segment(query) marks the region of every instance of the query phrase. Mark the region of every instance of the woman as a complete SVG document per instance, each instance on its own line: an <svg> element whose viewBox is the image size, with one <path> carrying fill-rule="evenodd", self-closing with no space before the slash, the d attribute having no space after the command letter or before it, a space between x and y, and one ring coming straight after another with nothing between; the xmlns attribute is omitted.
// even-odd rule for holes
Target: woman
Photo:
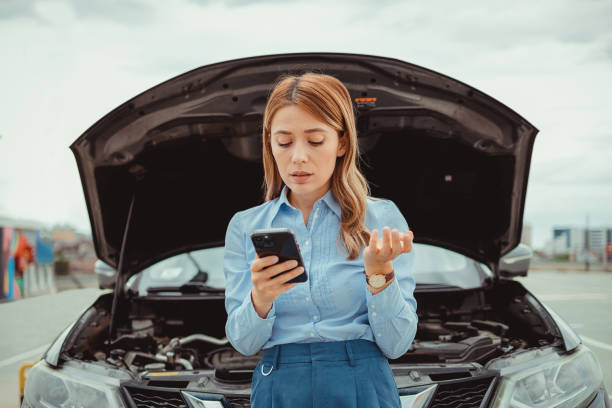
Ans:
<svg viewBox="0 0 612 408"><path fill-rule="evenodd" d="M228 225L224 259L226 285L227 337L236 350L246 355L253 355L263 348L263 355L253 374L251 402L253 407L401 407L398 392L387 358L397 358L406 352L415 336L417 324L416 305L411 267L413 262L412 235L404 218L393 202L370 198L368 184L357 168L358 150L355 122L350 96L344 85L331 75L309 73L299 76L286 76L278 82L269 96L264 115L263 134L263 163L265 175L265 203L236 213ZM303 283L285 283L303 272L293 261L279 263L276 256L258 258L250 241L250 234L254 229L289 227L296 236L309 279Z"/></svg>

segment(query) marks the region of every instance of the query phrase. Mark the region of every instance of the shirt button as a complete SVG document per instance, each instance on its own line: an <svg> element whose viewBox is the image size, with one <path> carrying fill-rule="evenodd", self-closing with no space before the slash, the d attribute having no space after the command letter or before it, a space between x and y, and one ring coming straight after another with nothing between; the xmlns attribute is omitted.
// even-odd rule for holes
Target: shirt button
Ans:
<svg viewBox="0 0 612 408"><path fill-rule="evenodd" d="M378 313L374 312L372 314L373 317L377 316L377 314Z"/></svg>
<svg viewBox="0 0 612 408"><path fill-rule="evenodd" d="M306 241L305 245L309 245L309 241Z"/></svg>
<svg viewBox="0 0 612 408"><path fill-rule="evenodd" d="M314 332L310 332L310 336L313 337L314 337L315 333Z"/></svg>
<svg viewBox="0 0 612 408"><path fill-rule="evenodd" d="M314 317L313 315L313 320L317 320L318 318L318 317L316 314Z"/></svg>
<svg viewBox="0 0 612 408"><path fill-rule="evenodd" d="M270 322L267 323L268 326L272 326L272 323Z"/></svg>
<svg viewBox="0 0 612 408"><path fill-rule="evenodd" d="M310 301L310 297L306 297L306 300L307 302Z"/></svg>
<svg viewBox="0 0 612 408"><path fill-rule="evenodd" d="M371 304L370 306L371 308L375 308L375 304Z"/></svg>
<svg viewBox="0 0 612 408"><path fill-rule="evenodd" d="M378 333L377 336L380 337L383 335L380 333Z"/></svg>

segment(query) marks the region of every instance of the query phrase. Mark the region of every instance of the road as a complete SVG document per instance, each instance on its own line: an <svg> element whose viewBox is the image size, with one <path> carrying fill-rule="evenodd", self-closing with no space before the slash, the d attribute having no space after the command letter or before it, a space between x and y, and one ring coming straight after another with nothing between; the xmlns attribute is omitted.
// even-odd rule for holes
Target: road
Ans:
<svg viewBox="0 0 612 408"><path fill-rule="evenodd" d="M64 291L54 295L41 296L7 303L0 304L0 324L4 335L0 337L0 408L14 408L18 406L18 369L22 363L37 360L50 342L57 336L61 330L79 316L103 291L91 288ZM612 307L612 273L588 272L531 271L527 278L518 278L529 290L563 317L581 336L584 342L597 356L601 364L608 392L612 394L612 329L610 311Z"/></svg>

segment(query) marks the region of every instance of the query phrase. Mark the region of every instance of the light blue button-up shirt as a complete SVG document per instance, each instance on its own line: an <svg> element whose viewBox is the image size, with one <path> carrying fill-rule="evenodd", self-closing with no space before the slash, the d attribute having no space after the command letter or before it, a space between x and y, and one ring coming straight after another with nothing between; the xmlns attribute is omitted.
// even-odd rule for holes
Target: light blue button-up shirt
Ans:
<svg viewBox="0 0 612 408"><path fill-rule="evenodd" d="M301 212L288 202L286 185L278 198L235 214L230 221L226 232L224 258L224 272L226 281L225 306L228 317L225 328L227 337L236 350L245 355L253 355L263 348L269 348L277 344L334 341L364 339L376 342L383 353L390 358L397 358L408 350L415 336L417 327L416 302L413 294L415 286L412 270L414 251L399 255L393 262L395 280L379 294L372 295L366 286L364 271L363 252L355 260L346 260L347 254L339 237L341 208L330 190L315 203L306 226ZM280 227L292 229L299 246L309 280L281 294L274 302L266 318L261 318L255 311L250 294L252 286L250 266L257 256L249 236L253 230ZM380 233L384 226L404 232L408 230L407 222L393 201L368 198L365 225L369 230L378 229Z"/></svg>

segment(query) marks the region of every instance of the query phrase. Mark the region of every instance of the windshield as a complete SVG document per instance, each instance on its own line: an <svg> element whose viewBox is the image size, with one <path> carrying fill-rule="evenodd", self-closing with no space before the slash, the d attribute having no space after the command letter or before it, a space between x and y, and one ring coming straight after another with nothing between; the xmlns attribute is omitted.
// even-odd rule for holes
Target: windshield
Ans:
<svg viewBox="0 0 612 408"><path fill-rule="evenodd" d="M126 288L133 291L138 292L138 295L143 296L147 294L149 289L167 287L179 287L185 284L194 283L198 283L205 284L212 287L224 289L225 285L225 281L223 271L223 247L214 247L181 254L168 258L157 263L132 276L126 283Z"/></svg>
<svg viewBox="0 0 612 408"><path fill-rule="evenodd" d="M223 268L223 247L215 247L190 252L191 257L185 253L161 261L145 269L128 280L126 287L143 296L147 294L149 288L172 287L178 287L195 282L199 282L215 288L225 288L225 282ZM463 288L471 288L481 286L484 279L493 274L487 267L465 256L443 248L422 244L414 244L415 260L413 272L417 284L427 284L457 286Z"/></svg>
<svg viewBox="0 0 612 408"><path fill-rule="evenodd" d="M472 288L482 286L484 279L493 276L493 274L488 267L469 258L463 255L440 247L422 244L414 244L415 258L414 268L413 268L415 280L417 284L429 284L455 286L462 288Z"/></svg>

